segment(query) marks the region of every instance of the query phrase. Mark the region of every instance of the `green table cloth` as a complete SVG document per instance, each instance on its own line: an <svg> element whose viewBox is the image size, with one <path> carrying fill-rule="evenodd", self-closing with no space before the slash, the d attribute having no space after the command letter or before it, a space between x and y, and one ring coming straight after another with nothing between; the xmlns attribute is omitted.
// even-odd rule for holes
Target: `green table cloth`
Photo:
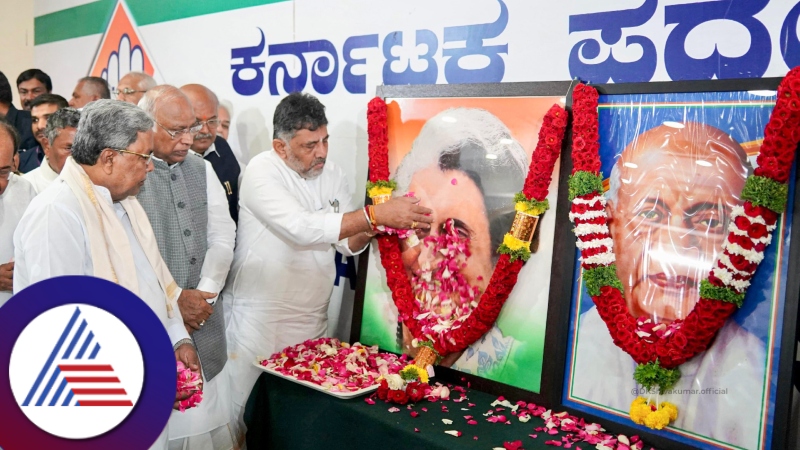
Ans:
<svg viewBox="0 0 800 450"><path fill-rule="evenodd" d="M545 425L540 417L533 417L526 423L521 422L507 410L495 413L505 415L511 423L491 423L482 415L492 408L491 403L497 399L494 395L467 389L468 400L458 403L451 401L432 402L425 400L411 407L420 415L412 417L407 407L383 402L375 398L375 405L365 403L365 396L348 399L340 399L267 373L260 376L251 394L245 413L245 421L248 427L247 444L248 450L274 449L417 449L421 450L452 449L490 449L503 446L504 442L521 440L525 450L558 448L544 444L549 440L561 440L562 433L554 436L534 429ZM572 448L592 449L596 446L583 442L574 444ZM449 436L444 430L457 430L463 432L460 437ZM478 423L474 425L467 424L466 415L471 415ZM399 412L391 413L387 410L394 406L400 408ZM453 420L452 424L443 424L442 419ZM459 398L459 393L453 393L450 398ZM538 438L531 438L529 434L536 434ZM448 412L443 411L442 406L446 406Z"/></svg>

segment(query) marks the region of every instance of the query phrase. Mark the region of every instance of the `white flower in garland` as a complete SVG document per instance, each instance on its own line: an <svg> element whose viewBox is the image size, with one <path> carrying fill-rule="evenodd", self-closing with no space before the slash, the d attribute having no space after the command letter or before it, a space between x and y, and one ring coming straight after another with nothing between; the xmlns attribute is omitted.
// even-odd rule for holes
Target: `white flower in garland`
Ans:
<svg viewBox="0 0 800 450"><path fill-rule="evenodd" d="M575 226L574 232L578 237L596 233L607 234L609 233L609 229L607 225L587 224L580 224Z"/></svg>

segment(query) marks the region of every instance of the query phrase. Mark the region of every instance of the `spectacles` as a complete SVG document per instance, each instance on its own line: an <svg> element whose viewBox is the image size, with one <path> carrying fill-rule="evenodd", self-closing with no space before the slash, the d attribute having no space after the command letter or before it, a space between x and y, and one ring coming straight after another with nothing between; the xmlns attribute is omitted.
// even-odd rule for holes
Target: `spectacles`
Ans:
<svg viewBox="0 0 800 450"><path fill-rule="evenodd" d="M197 125L199 125L201 129L204 124L207 124L209 128L218 126L219 125L221 121L218 119L208 119L210 120L203 121L199 121L198 120Z"/></svg>
<svg viewBox="0 0 800 450"><path fill-rule="evenodd" d="M113 93L118 96L121 95L131 95L135 93L145 93L148 91L146 90L135 90L131 88L127 88L117 89L116 87L112 89Z"/></svg>
<svg viewBox="0 0 800 450"><path fill-rule="evenodd" d="M156 122L159 126L167 132L173 140L177 139L184 134L188 134L193 136L199 132L202 127L202 123L199 124L197 123L188 128L182 129L183 130L174 131L170 130L161 124Z"/></svg>
<svg viewBox="0 0 800 450"><path fill-rule="evenodd" d="M151 154L153 153L147 154L143 154L131 151L124 149L117 149L113 148L111 149L122 153L127 153L135 155L145 160L145 164L149 164L153 155Z"/></svg>

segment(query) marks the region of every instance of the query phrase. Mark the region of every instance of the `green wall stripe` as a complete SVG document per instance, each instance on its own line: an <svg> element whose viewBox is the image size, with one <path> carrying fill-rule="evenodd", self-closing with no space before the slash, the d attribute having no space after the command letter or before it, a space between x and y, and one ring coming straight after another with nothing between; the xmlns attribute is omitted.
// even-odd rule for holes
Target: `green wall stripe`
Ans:
<svg viewBox="0 0 800 450"><path fill-rule="evenodd" d="M117 0L99 0L95 2L35 17L35 45L43 44L95 34L103 33L116 5ZM292 0L171 0L166 7L164 0L128 0L126 3L136 23L140 26L187 18L249 7L283 2Z"/></svg>

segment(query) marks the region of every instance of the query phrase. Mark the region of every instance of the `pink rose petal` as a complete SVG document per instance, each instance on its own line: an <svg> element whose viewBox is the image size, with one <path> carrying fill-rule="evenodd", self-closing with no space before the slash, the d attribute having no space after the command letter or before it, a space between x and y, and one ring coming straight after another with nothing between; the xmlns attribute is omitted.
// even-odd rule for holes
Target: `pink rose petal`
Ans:
<svg viewBox="0 0 800 450"><path fill-rule="evenodd" d="M419 413L415 411L411 411L410 413L411 417L416 417L420 414Z"/></svg>
<svg viewBox="0 0 800 450"><path fill-rule="evenodd" d="M375 403L375 401L371 398L368 397L364 399L367 404L374 405Z"/></svg>
<svg viewBox="0 0 800 450"><path fill-rule="evenodd" d="M470 425L477 425L478 422L474 420L469 420L466 422Z"/></svg>
<svg viewBox="0 0 800 450"><path fill-rule="evenodd" d="M387 410L391 413L395 413L400 411L400 409L396 407L392 407Z"/></svg>

